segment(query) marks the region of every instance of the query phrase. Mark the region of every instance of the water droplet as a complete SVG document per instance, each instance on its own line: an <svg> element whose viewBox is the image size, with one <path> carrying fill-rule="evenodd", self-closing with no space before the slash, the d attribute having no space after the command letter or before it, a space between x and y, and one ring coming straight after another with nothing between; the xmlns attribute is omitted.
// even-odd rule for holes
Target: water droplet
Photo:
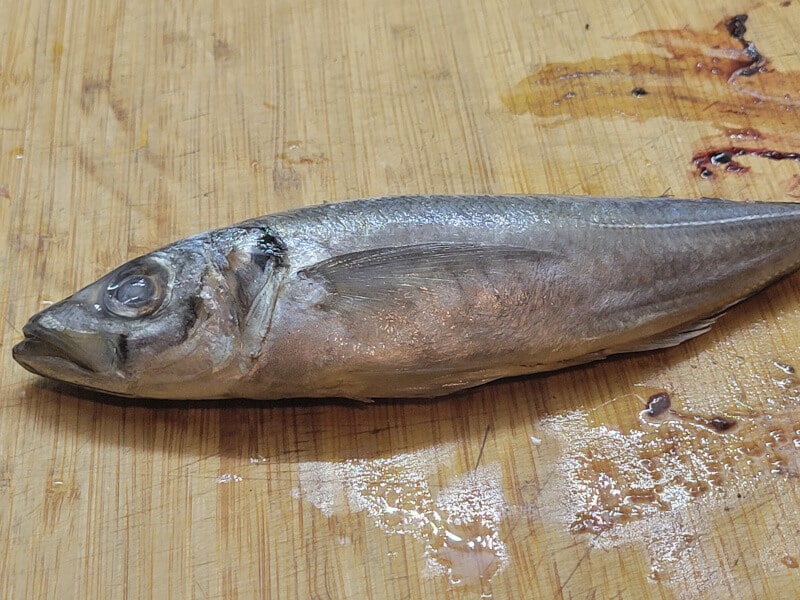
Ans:
<svg viewBox="0 0 800 600"><path fill-rule="evenodd" d="M788 375L794 375L796 372L793 366L789 364L777 360L772 362L777 368L783 372Z"/></svg>

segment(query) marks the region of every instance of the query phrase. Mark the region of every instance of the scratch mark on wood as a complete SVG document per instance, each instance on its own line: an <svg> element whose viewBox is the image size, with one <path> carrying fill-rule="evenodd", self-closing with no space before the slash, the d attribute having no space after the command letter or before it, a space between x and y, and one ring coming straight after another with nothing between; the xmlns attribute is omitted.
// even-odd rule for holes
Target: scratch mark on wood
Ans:
<svg viewBox="0 0 800 600"><path fill-rule="evenodd" d="M475 466L475 470L477 470L481 460L491 427L490 425L487 425L483 438L478 457L477 458Z"/></svg>

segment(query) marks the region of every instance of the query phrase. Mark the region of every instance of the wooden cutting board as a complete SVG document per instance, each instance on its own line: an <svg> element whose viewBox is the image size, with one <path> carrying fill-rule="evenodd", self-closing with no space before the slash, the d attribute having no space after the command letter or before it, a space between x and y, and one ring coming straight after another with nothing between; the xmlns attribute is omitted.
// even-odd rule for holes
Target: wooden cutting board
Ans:
<svg viewBox="0 0 800 600"><path fill-rule="evenodd" d="M799 597L800 447L800 278L794 275L730 312L711 333L675 349L618 359L556 374L506 381L438 401L343 404L168 403L116 401L59 387L36 378L12 363L10 350L28 316L128 259L184 235L277 210L341 199L403 193L558 193L792 200L800 195L800 75L798 2L621 2L495 0L410 2L342 0L187 2L28 1L0 5L0 213L5 269L0 291L4 312L0 385L0 598L792 598ZM654 416L642 411L657 394L666 411Z"/></svg>

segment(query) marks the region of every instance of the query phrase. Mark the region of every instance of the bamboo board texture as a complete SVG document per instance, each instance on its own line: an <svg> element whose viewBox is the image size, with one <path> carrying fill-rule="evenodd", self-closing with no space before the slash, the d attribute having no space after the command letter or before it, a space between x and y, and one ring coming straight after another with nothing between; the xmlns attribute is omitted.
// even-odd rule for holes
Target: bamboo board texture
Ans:
<svg viewBox="0 0 800 600"><path fill-rule="evenodd" d="M793 598L800 597L800 498L797 487L800 428L800 277L791 277L729 312L710 333L674 349L618 359L550 375L510 380L433 402L205 404L112 401L43 382L12 363L10 350L28 316L138 254L191 233L286 208L350 198L406 193L558 193L792 200L800 189L800 118L800 6L795 2L613 2L495 0L406 2L375 0L154 1L5 0L0 7L0 231L5 268L0 297L4 312L0 391L0 598L25 598ZM641 414L648 397L668 393L673 407L656 421Z"/></svg>

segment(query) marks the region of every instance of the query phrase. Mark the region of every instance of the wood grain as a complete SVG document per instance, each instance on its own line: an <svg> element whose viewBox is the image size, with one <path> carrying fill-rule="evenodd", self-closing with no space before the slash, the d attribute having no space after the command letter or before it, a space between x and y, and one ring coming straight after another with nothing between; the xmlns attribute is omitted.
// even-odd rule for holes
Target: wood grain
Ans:
<svg viewBox="0 0 800 600"><path fill-rule="evenodd" d="M194 232L277 210L345 198L424 192L549 193L791 199L800 187L797 162L742 155L747 172L719 170L700 178L692 156L732 144L732 137L752 150L798 151L798 4L675 0L668 3L493 0L408 2L352 0L178 1L32 0L0 3L0 230L6 270L0 292L4 315L0 392L0 598L453 598L788 598L800 596L797 486L800 388L792 367L800 364L800 278L791 277L731 312L710 334L674 349L544 376L507 381L431 403L171 404L113 401L54 386L29 375L11 361L10 349L28 316L135 255ZM738 61L742 46L716 26L738 13L748 13L746 36L768 60L766 70L733 84L713 73L712 39ZM674 410L663 423L647 423L639 414L651 392L670 392ZM737 421L730 433L711 430L698 420L718 416ZM680 57L693 51L709 64L690 75ZM707 103L682 96L688 80ZM525 94L524 104L508 104L514 93ZM634 85L649 92L632 102ZM649 60L666 71L641 70Z"/></svg>

